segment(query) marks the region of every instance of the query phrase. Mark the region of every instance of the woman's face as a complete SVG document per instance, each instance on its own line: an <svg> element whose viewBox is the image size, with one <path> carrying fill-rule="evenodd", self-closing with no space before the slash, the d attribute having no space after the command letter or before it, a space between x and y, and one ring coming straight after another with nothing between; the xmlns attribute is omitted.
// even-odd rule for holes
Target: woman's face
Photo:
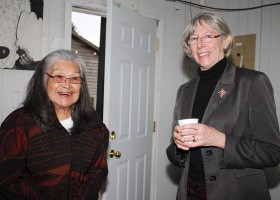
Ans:
<svg viewBox="0 0 280 200"><path fill-rule="evenodd" d="M191 38L194 37L198 37L197 43L193 44L189 44L192 55L196 62L200 65L201 69L202 70L206 70L210 68L216 64L219 61L224 58L224 50L227 46L227 41L226 36L221 36L214 38L213 38L211 42L205 42L201 40L201 37L203 37L207 35L210 36L217 36L221 34L215 29L210 28L203 22L197 24L196 30L192 36L191 34Z"/></svg>
<svg viewBox="0 0 280 200"><path fill-rule="evenodd" d="M55 83L52 78L46 75L47 77L47 93L50 100L53 104L55 108L57 114L61 111L69 111L72 105L76 103L79 98L80 94L81 84L74 84L70 83L70 79L66 79L66 82L62 83ZM70 61L59 60L55 62L53 66L49 69L48 74L52 76L57 76L57 75L66 77L67 78L76 77L80 77L80 73L79 68L76 64Z"/></svg>

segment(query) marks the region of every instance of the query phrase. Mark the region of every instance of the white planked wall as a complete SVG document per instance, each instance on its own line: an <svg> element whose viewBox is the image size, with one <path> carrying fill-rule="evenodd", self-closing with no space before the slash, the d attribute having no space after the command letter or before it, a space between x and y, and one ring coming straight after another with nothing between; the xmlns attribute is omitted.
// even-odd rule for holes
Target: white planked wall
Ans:
<svg viewBox="0 0 280 200"><path fill-rule="evenodd" d="M157 55L157 60L155 97L155 114L154 118L157 123L157 129L153 143L153 167L151 200L171 200L175 199L179 171L170 166L169 162L166 157L165 150L169 143L169 139L171 135L171 125L176 93L179 86L190 78L196 71L191 63L184 55L180 44L182 32L187 23L194 15L202 10L195 8L190 9L188 5L180 4L180 9L175 11L175 3L170 1L162 0L117 0L123 5L151 17L159 20L158 32L159 44L159 49ZM274 87L278 118L279 122L280 114L280 71L278 59L280 50L280 5L255 10L236 12L215 12L223 17L228 23L234 35L253 34L257 34L255 69L265 72L269 77ZM71 7L72 5L102 13L106 12L106 0L45 0L44 17L43 44L42 56L49 52L58 48L70 48L71 33ZM205 0L197 2L205 2L206 6L229 8L238 8L258 6L264 4L275 3L280 1L272 0ZM280 199L279 168L277 167L269 171L268 176L271 187L271 192L272 200L276 200ZM0 97L3 98L3 84L0 88ZM0 74L0 84L3 79L1 72Z"/></svg>
<svg viewBox="0 0 280 200"><path fill-rule="evenodd" d="M10 112L21 106L22 103L24 99L26 90L27 84L34 72L35 71L27 70L22 70L4 69L0 69L0 124L7 117Z"/></svg>

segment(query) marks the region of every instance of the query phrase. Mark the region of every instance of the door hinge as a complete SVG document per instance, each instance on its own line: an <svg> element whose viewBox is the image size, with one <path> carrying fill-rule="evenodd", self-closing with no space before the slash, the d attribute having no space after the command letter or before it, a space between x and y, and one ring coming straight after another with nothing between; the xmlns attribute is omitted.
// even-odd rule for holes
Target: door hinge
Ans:
<svg viewBox="0 0 280 200"><path fill-rule="evenodd" d="M159 39L157 37L156 42L156 50L160 49L159 48Z"/></svg>
<svg viewBox="0 0 280 200"><path fill-rule="evenodd" d="M157 132L156 131L156 123L157 122L153 121L153 133Z"/></svg>

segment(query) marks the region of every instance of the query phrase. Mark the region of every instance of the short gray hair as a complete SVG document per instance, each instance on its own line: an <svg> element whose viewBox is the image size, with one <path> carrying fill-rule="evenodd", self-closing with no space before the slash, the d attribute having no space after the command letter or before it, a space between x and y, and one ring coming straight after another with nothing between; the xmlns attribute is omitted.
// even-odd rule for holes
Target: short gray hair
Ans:
<svg viewBox="0 0 280 200"><path fill-rule="evenodd" d="M234 37L231 33L230 29L224 20L218 16L212 13L200 13L193 18L190 23L185 29L183 33L182 42L183 49L186 54L191 58L193 57L190 48L188 44L189 38L193 35L197 28L198 24L200 24L203 22L210 28L216 29L221 35L226 35L230 37L230 41L228 46L224 51L225 56L228 57L234 45Z"/></svg>

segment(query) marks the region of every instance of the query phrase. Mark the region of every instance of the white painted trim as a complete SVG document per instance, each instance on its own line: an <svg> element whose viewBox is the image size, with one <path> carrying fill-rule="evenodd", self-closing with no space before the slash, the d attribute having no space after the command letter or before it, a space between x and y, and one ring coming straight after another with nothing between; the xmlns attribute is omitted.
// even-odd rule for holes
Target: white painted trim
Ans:
<svg viewBox="0 0 280 200"><path fill-rule="evenodd" d="M72 11L85 13L88 14L97 15L102 17L106 17L107 13L107 12L106 8L101 8L95 7L91 8L87 7L84 7L77 5L72 4Z"/></svg>
<svg viewBox="0 0 280 200"><path fill-rule="evenodd" d="M159 130L160 108L159 101L160 103L160 84L161 86L160 79L161 69L162 53L161 49L162 49L163 34L164 30L163 29L164 25L163 20L162 18L157 18L158 22L157 33L157 39L159 44L158 49L156 52L155 71L155 79L154 100L154 120L156 123L156 130L153 134L152 155L151 176L151 186L150 199L157 199L157 179L158 181L157 174L157 170L159 166L158 165L158 156L160 152L157 151L158 141L158 139L160 135L158 131Z"/></svg>

